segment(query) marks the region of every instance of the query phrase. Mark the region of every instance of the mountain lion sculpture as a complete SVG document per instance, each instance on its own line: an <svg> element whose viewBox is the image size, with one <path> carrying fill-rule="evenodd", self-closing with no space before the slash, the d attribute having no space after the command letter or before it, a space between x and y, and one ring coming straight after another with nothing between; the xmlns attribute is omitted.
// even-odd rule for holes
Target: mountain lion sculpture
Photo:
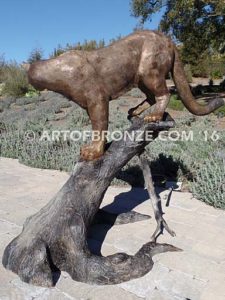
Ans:
<svg viewBox="0 0 225 300"><path fill-rule="evenodd" d="M148 30L136 32L118 41L107 47L91 51L79 51L75 50L69 51L55 58L37 62L27 66L29 82L38 90L48 89L62 94L86 109L91 121L93 130L101 132L108 130L108 119L109 101L116 98L133 87L138 87L146 94L147 99L128 112L133 116L138 115L151 105L155 104L153 112L145 117L145 122L153 122L161 120L170 98L165 79L168 73L171 72L177 89L186 108L192 113L196 115L206 115L225 104L225 99L215 99L203 106L197 103L193 97L182 66L176 47L170 39L159 32ZM81 155L85 160L92 160L101 156L104 152L105 138L103 138L98 141L94 141L89 145L82 146Z"/></svg>

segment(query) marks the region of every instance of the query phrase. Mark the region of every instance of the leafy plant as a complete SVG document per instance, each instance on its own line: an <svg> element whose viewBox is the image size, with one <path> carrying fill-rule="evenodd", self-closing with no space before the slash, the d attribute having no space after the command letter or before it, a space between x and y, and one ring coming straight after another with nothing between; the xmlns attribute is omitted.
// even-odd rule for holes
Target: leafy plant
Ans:
<svg viewBox="0 0 225 300"><path fill-rule="evenodd" d="M187 64L184 66L184 68L185 74L188 81L190 84L193 80L192 79L192 74L191 65Z"/></svg>
<svg viewBox="0 0 225 300"><path fill-rule="evenodd" d="M221 106L223 107L218 108L214 113L217 117L221 118L225 117L225 106Z"/></svg>
<svg viewBox="0 0 225 300"><path fill-rule="evenodd" d="M29 90L28 91L25 95L25 97L31 98L36 96L40 95L40 92L36 90L36 89L31 86L29 86Z"/></svg>
<svg viewBox="0 0 225 300"><path fill-rule="evenodd" d="M179 111L183 111L184 110L184 106L182 102L180 101L182 100L179 100L177 95L172 95L169 102L168 107L168 108Z"/></svg>
<svg viewBox="0 0 225 300"><path fill-rule="evenodd" d="M36 48L32 50L30 54L28 59L28 63L30 63L30 64L43 59L43 49L39 48Z"/></svg>
<svg viewBox="0 0 225 300"><path fill-rule="evenodd" d="M212 79L221 79L223 76L222 72L219 70L215 70L211 71L210 75Z"/></svg>
<svg viewBox="0 0 225 300"><path fill-rule="evenodd" d="M217 208L221 208L225 209L225 156L222 158L213 156L209 156L209 157L196 171L195 177L193 182L191 185L191 189L195 197L207 203L207 204L212 205Z"/></svg>

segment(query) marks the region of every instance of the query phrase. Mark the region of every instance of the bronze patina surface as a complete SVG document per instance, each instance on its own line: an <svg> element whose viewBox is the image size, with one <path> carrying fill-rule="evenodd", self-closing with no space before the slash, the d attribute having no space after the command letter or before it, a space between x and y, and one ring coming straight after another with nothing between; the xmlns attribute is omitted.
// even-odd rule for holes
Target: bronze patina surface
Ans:
<svg viewBox="0 0 225 300"><path fill-rule="evenodd" d="M151 114L145 117L146 122L157 121L161 119L169 101L170 95L166 85L166 75L171 72L177 89L186 108L192 113L198 115L206 115L225 104L224 99L215 99L206 105L202 106L196 102L192 94L181 63L176 47L170 39L159 32L146 30L136 32L122 39L107 47L92 51L79 51L75 50L69 51L55 58L33 63L28 69L28 75L30 83L38 90L48 89L62 94L78 104L87 111L91 121L93 130L101 132L108 129L108 117L109 101L115 99L126 91L134 87L138 87L146 94L147 99L128 112L133 116L141 113L151 105L156 103L154 110ZM81 150L82 157L87 160L91 160L100 157L104 151L105 139L98 141L94 141L89 145L83 146Z"/></svg>

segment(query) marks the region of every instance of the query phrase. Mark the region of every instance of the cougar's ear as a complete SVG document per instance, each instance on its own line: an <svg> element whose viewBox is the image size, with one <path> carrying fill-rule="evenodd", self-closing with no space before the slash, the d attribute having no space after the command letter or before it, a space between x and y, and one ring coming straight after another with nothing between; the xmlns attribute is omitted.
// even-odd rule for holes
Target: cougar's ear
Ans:
<svg viewBox="0 0 225 300"><path fill-rule="evenodd" d="M27 72L28 72L31 64L29 63L25 63L24 61L21 65L22 68Z"/></svg>

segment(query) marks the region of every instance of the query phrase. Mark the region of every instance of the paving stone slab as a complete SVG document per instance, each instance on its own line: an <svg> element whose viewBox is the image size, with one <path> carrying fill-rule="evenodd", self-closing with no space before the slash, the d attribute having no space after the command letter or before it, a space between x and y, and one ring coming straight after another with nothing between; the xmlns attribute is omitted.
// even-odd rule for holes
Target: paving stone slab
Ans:
<svg viewBox="0 0 225 300"><path fill-rule="evenodd" d="M113 299L136 300L140 299L153 300L225 300L225 212L209 206L193 198L190 193L173 192L169 207L165 207L165 201L168 191L159 189L165 214L164 216L171 228L176 231L177 237L171 237L166 231L157 241L168 243L181 248L184 252L169 252L156 255L153 259L155 263L151 272L140 278L114 286L98 286L85 284L73 281L67 273L63 272L55 288L50 289L37 287L21 282L18 276L0 266L0 300L7 300L65 300L72 299L76 300ZM0 158L0 254L1 258L6 245L21 232L22 226L26 218L44 206L69 177L68 173L51 170L34 169L20 164L16 160ZM145 243L149 241L151 235L155 228L156 224L154 218L131 224L110 227L98 225L91 230L89 244L95 252L104 255L110 255L119 251L133 254ZM151 205L146 189L127 188L109 187L101 206L112 212L123 212L132 210L153 216Z"/></svg>

